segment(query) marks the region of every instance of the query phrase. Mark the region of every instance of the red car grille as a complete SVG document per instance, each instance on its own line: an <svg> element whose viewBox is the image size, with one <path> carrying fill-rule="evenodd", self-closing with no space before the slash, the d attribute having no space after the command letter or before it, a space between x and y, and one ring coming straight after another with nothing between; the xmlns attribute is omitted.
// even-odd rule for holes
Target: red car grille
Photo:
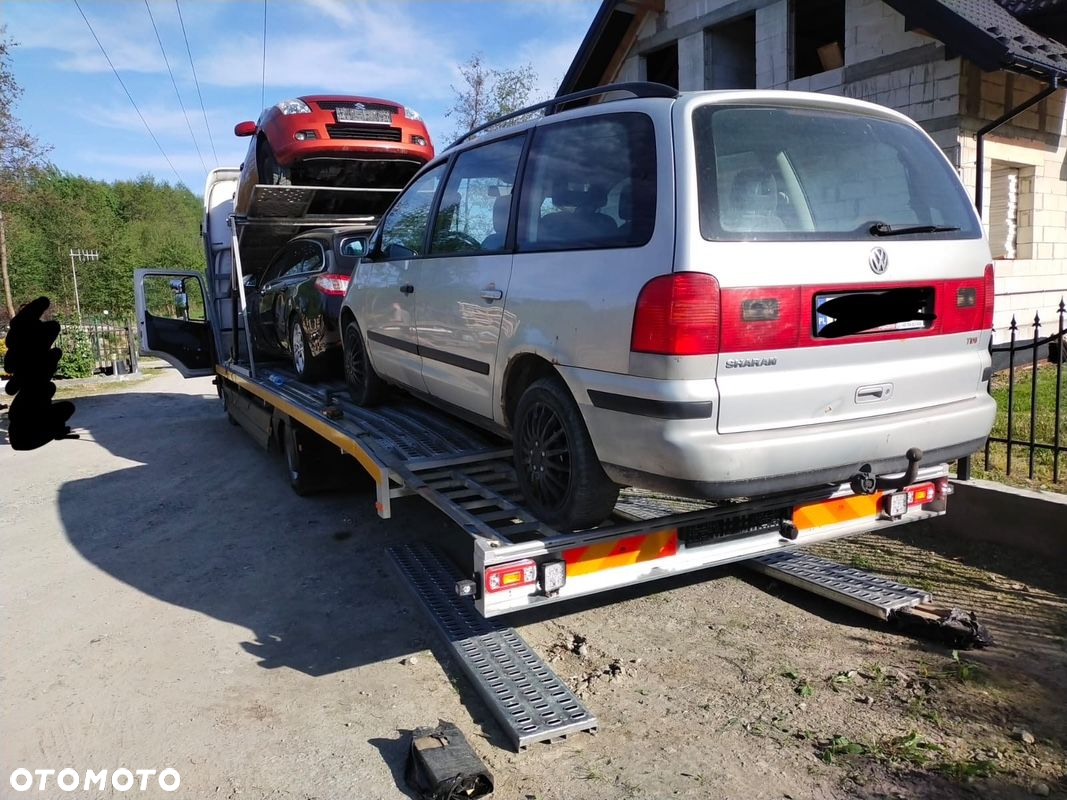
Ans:
<svg viewBox="0 0 1067 800"><path fill-rule="evenodd" d="M325 126L330 139L354 139L398 142L402 141L402 134L401 129L392 127L351 125L334 124Z"/></svg>
<svg viewBox="0 0 1067 800"><path fill-rule="evenodd" d="M316 103L320 109L328 111L334 111L338 108L356 108L357 103L349 101L321 101ZM363 109L370 110L386 111L393 115L397 114L399 110L397 106L385 104L373 103L362 103Z"/></svg>

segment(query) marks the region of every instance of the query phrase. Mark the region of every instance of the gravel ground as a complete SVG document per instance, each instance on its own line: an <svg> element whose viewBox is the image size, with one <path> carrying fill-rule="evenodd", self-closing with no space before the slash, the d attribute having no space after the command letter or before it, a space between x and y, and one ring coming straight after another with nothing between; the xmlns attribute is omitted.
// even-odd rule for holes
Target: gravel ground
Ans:
<svg viewBox="0 0 1067 800"><path fill-rule="evenodd" d="M22 454L1 446L0 671L0 796L77 796L56 791L13 793L7 780L13 769L178 769L179 792L131 792L140 796L203 798L402 798L403 730L449 718L458 723L495 775L500 798L636 798L1067 797L1067 583L1062 566L939 538L936 523L892 537L867 536L827 547L832 557L930 587L940 599L979 610L999 641L993 650L957 654L736 568L717 570L518 617L512 623L599 716L601 731L511 754L487 711L447 658L386 561L385 545L415 539L441 542L456 534L443 517L417 498L396 502L393 522L375 517L369 481L346 493L300 500L287 489L279 458L262 453L241 430L228 425L208 379L185 381L171 373L80 400L73 420L83 437Z"/></svg>

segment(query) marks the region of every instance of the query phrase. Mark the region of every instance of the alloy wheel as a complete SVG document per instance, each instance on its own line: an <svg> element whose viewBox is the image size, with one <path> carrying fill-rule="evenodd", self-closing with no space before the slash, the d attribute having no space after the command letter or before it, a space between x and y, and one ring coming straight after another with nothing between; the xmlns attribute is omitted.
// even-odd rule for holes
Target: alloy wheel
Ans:
<svg viewBox="0 0 1067 800"><path fill-rule="evenodd" d="M305 359L304 339L301 325L297 320L293 325L291 340L293 361L297 372L302 375L305 371L306 364Z"/></svg>
<svg viewBox="0 0 1067 800"><path fill-rule="evenodd" d="M571 456L563 421L551 406L538 401L526 415L521 426L518 444L521 464L531 489L539 502L549 508L557 508L565 502L571 479Z"/></svg>

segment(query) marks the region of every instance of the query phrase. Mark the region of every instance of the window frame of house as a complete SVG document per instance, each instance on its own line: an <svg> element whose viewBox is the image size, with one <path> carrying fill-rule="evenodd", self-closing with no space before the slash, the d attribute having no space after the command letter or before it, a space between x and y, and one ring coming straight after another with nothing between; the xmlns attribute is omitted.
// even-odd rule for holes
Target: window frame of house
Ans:
<svg viewBox="0 0 1067 800"><path fill-rule="evenodd" d="M845 64L846 0L795 0L791 0L789 8L789 76L792 81L824 73L841 67ZM825 12L813 12L810 6L814 1L823 6L837 6L833 10L835 14L833 34L839 34L838 38L827 38L827 34L809 35L815 27L805 24L798 24L798 15L803 13L825 18ZM825 55L820 51L824 48L829 48L836 43L839 47L839 51L828 50ZM840 17L840 30L835 29L838 12ZM801 35L812 41L806 41L802 48ZM798 60L804 56L804 65ZM817 62L818 68L813 68ZM829 58L830 65L826 66Z"/></svg>

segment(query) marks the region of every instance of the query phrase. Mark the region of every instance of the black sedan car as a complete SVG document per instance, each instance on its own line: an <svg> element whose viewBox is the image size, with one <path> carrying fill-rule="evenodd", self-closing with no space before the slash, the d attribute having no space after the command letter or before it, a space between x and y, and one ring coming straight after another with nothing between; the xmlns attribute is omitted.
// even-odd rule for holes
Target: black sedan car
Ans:
<svg viewBox="0 0 1067 800"><path fill-rule="evenodd" d="M301 379L312 381L325 377L334 365L340 366L341 343L338 323L341 304L358 258L362 255L372 226L317 229L293 238L274 256L263 273L246 277L245 288L254 347L261 357L278 357L290 359Z"/></svg>

